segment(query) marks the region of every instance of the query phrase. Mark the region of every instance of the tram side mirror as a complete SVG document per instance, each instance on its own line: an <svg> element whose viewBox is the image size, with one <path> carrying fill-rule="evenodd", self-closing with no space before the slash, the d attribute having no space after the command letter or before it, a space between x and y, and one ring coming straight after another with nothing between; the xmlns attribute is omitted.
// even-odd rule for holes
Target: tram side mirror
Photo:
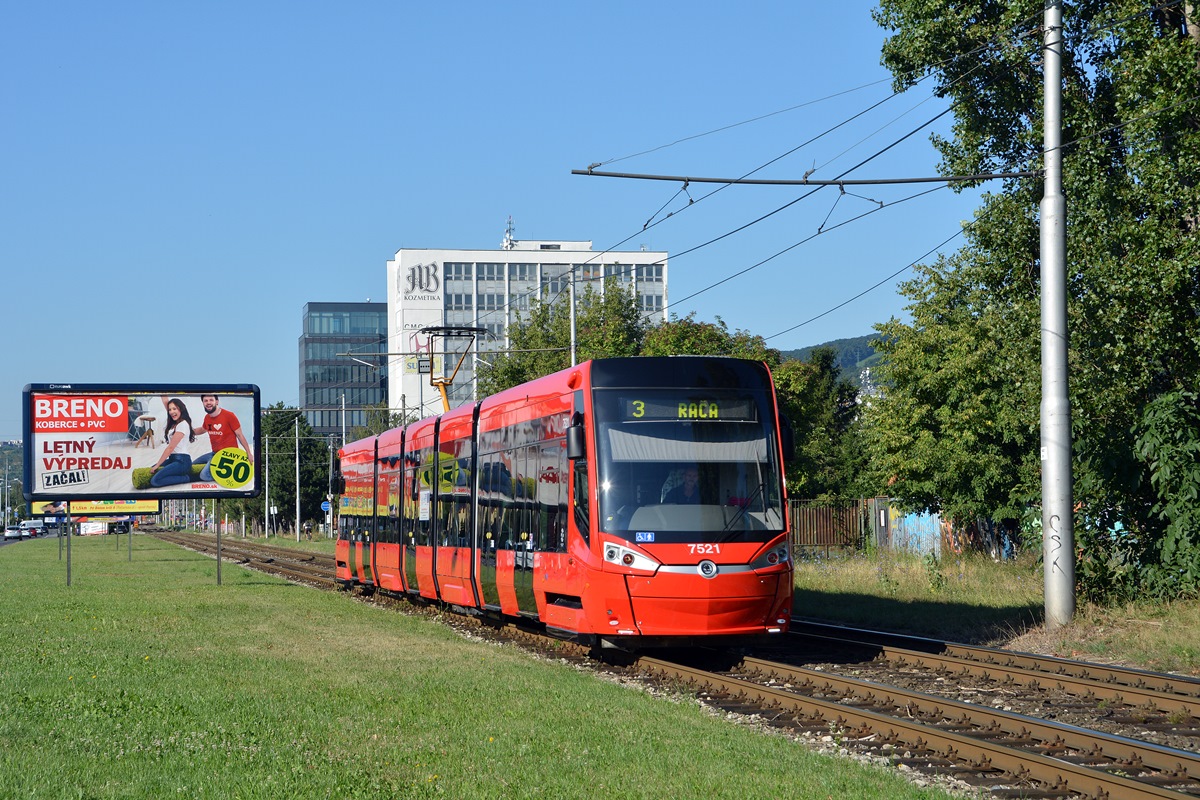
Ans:
<svg viewBox="0 0 1200 800"><path fill-rule="evenodd" d="M795 459L795 439L794 430L790 420L786 415L780 414L780 430L782 454L784 461L790 463Z"/></svg>
<svg viewBox="0 0 1200 800"><path fill-rule="evenodd" d="M334 472L331 476L331 485L330 490L332 494L345 494L345 480L340 470Z"/></svg>
<svg viewBox="0 0 1200 800"><path fill-rule="evenodd" d="M568 427L567 432L567 454L569 459L574 460L581 459L586 456L585 437L585 429L581 422L577 422Z"/></svg>

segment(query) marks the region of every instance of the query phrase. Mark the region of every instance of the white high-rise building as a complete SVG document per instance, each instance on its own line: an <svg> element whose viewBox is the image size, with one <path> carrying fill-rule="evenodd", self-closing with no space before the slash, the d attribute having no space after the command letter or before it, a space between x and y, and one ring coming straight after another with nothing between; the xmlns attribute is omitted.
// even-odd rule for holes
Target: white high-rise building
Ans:
<svg viewBox="0 0 1200 800"><path fill-rule="evenodd" d="M509 231L499 250L401 249L387 263L389 325L388 392L391 410L421 417L442 412L441 394L430 382L429 368L441 373L441 364L427 361L441 357L437 352L424 356L431 350L429 337L418 332L427 327L483 328L487 331L476 338L474 352L464 360L449 392L452 408L474 397L475 355L487 360L487 353L508 349L508 326L529 309L532 298L554 298L569 303L571 279L578 294L589 285L602 292L606 278L615 278L622 287L633 289L643 313L667 317L667 253L659 251L593 251L591 241L517 241ZM441 340L435 340L434 351L443 349Z"/></svg>

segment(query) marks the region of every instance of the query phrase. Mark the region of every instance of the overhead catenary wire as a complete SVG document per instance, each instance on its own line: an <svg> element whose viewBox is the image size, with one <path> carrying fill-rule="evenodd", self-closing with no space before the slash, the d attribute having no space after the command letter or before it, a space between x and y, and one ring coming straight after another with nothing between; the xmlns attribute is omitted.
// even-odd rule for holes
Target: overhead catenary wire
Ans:
<svg viewBox="0 0 1200 800"><path fill-rule="evenodd" d="M647 149L628 155L610 159L592 164L589 169L614 163L638 156L655 152L684 142L718 133L747 124L755 122L816 103L822 100L849 94L885 82L881 80L830 95L824 98L794 105L787 108L721 127L699 134L680 138L670 143ZM943 182L950 181L954 182L1006 178L1028 178L1040 175L1040 170L1028 170L1028 171L1005 173L992 173L964 176L952 176L937 178L889 178L860 180L846 179L829 181L827 185L837 185L841 187L859 185L878 185L929 182L939 181ZM1020 37L1034 34L1039 29L1035 26L1029 31L1021 30L1020 26L1026 25L1041 15L1039 10L1038 15L1032 15L1013 26L1009 26L1006 30L996 35L993 39L974 48L968 53L955 55L946 59L944 63L970 56L987 49L994 45L1005 46L1003 38L1014 35ZM1170 0L1134 14L1110 22L1100 23L1093 23L1086 34L1095 34L1105 29L1145 14L1149 11L1167 9L1181 5L1180 0ZM593 256L581 265L573 265L571 270L562 277L573 274L579 267L593 263L596 259L604 256L634 238L642 232L659 223L655 222L644 226L642 230L624 239L607 249ZM781 181L775 181L763 179L754 179L748 177L733 180L722 178L708 179L712 182L724 184L733 183L758 184L785 183ZM488 310L477 316L481 320L494 318L510 309L513 304L510 300L502 309ZM521 299L545 292L546 286L542 285L520 295ZM706 182L706 179L686 176L664 176L663 179L682 178L695 183ZM670 304L662 309L663 312L696 295L694 294ZM712 195L710 194L693 200L689 198L688 207ZM678 258L699 248L693 248L676 254L672 258ZM814 186L820 185L819 181L810 178L803 183ZM908 88L931 76L927 74L909 84ZM1082 137L1071 142L1064 143L1064 147L1090 137ZM622 273L626 273L634 267L623 265ZM731 279L745 273L748 269L729 276ZM661 208L649 218L653 220L662 212ZM651 317L658 316L659 311L645 315ZM1178 105L1192 100L1188 99L1181 101ZM1091 136L1098 136L1102 133L1095 133ZM669 199L663 208L671 203ZM614 175L624 175L624 173L614 173ZM596 172L597 177L604 174ZM675 194L676 198L683 189ZM712 286L719 285L723 280ZM599 280L594 278L589 280ZM376 370L381 368L372 368Z"/></svg>
<svg viewBox="0 0 1200 800"><path fill-rule="evenodd" d="M902 91L894 91L887 97L831 127L820 134L747 172L743 177L747 179L751 175L793 153L805 146L839 129L849 122L876 108L929 77L925 76L914 81ZM811 196L811 192L805 194L782 207L721 236L676 254L672 257L676 259L712 244L762 221L807 197ZM489 311L475 317L477 322L482 322L501 313L507 314L513 305L536 294L544 293L547 288L544 284L523 293L512 299L501 308ZM619 242L594 255L582 263L574 265L561 276L574 278L576 272L596 261L637 236L640 232L626 237ZM938 119L951 109L948 109L858 164L843 172L839 177L842 177L890 149ZM670 203L670 199L643 226L641 233L673 216L675 211L658 221L654 218ZM723 185L698 199L690 198L686 207L690 207L706 199L727 188L727 185ZM565 287L556 292L547 302L553 303L565 291ZM642 266L652 266L664 262L658 260ZM657 311L645 315L647 319L661 312ZM686 190L686 182L675 196ZM988 44L977 46L976 51L984 49ZM972 71L982 68L979 66L973 66ZM602 165L596 162L592 167ZM612 159L608 163L622 159ZM666 311L666 306L661 311Z"/></svg>

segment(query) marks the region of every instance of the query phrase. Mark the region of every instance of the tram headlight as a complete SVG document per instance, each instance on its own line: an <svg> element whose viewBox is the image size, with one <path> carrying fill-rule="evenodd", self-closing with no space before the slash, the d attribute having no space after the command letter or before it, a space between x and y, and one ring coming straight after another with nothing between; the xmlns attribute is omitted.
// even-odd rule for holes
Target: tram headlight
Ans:
<svg viewBox="0 0 1200 800"><path fill-rule="evenodd" d="M759 556L750 566L755 569L759 569L776 566L787 563L790 557L789 551L787 545L783 545L774 548Z"/></svg>
<svg viewBox="0 0 1200 800"><path fill-rule="evenodd" d="M660 565L657 561L632 549L616 544L609 544L605 546L604 555L606 562L616 566L645 571L650 573L657 571Z"/></svg>

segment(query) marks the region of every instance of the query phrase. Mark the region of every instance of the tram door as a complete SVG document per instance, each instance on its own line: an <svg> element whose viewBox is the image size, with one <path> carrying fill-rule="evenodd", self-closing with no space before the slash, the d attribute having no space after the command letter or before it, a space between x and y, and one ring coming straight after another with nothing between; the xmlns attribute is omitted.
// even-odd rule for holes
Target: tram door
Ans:
<svg viewBox="0 0 1200 800"><path fill-rule="evenodd" d="M403 473L401 535L401 567L403 572L405 588L409 593L418 593L419 587L416 565L416 539L420 522L421 505L420 500L419 483L416 464L406 462Z"/></svg>
<svg viewBox="0 0 1200 800"><path fill-rule="evenodd" d="M356 547L358 551L356 560L357 564L358 578L364 584L374 584L372 565L372 543L371 527L372 517L360 517L360 530Z"/></svg>
<svg viewBox="0 0 1200 800"><path fill-rule="evenodd" d="M367 583L374 584L374 571L372 570L373 554L372 550L374 543L371 534L371 528L366 526L362 530L362 546L358 549L362 556L361 568L362 583Z"/></svg>
<svg viewBox="0 0 1200 800"><path fill-rule="evenodd" d="M487 448L496 444L495 434L481 433L480 438L485 452L479 456L478 503L475 552L478 580L481 590L480 602L484 607L498 611L501 607L498 577L498 555L505 546L505 507L511 498L511 477L502 460L502 454L498 452L486 452Z"/></svg>
<svg viewBox="0 0 1200 800"><path fill-rule="evenodd" d="M524 446L513 451L513 463L515 476L513 506L510 510L513 516L511 527L513 533L510 544L513 550L514 564L514 586L520 614L536 616L537 610L533 587L535 549L537 541L536 530L536 513L533 487L536 481L536 471L530 472L537 464L536 459L530 458L534 446Z"/></svg>

